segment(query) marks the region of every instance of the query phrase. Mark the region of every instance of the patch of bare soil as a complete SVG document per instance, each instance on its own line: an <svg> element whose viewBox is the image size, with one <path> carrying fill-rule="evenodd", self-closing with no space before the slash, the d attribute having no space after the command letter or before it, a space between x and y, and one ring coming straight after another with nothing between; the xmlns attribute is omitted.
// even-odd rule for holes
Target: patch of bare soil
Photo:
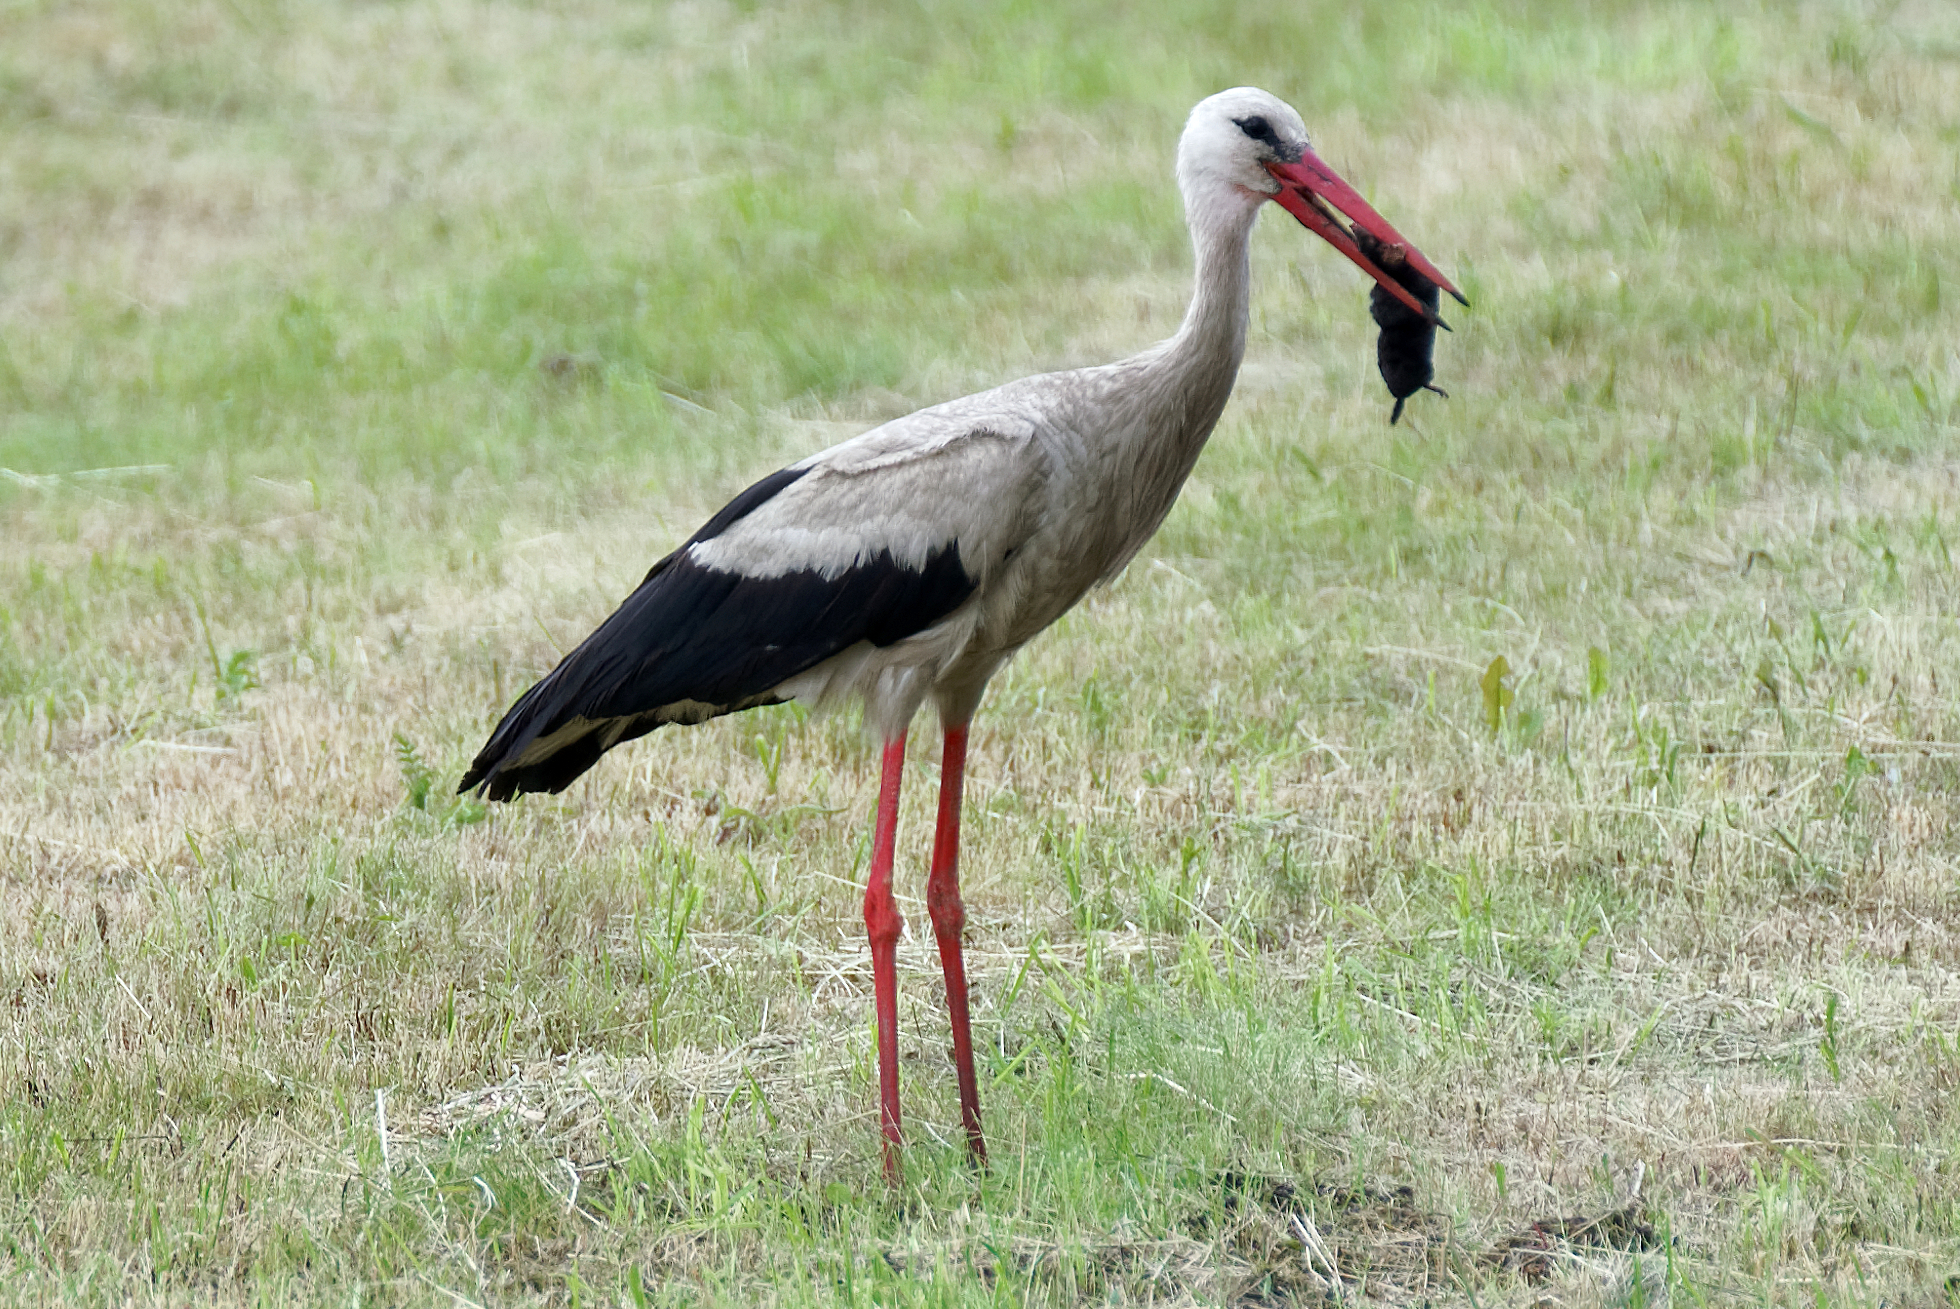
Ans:
<svg viewBox="0 0 1960 1309"><path fill-rule="evenodd" d="M1415 1303L1454 1285L1451 1269L1459 1260L1452 1221L1418 1207L1413 1187L1304 1181L1227 1172L1218 1177L1220 1221L1209 1214L1196 1215L1187 1226L1200 1232L1215 1225L1223 1262L1237 1264L1225 1302L1248 1309L1335 1302L1359 1296L1383 1303Z"/></svg>
<svg viewBox="0 0 1960 1309"><path fill-rule="evenodd" d="M1559 1264L1583 1250L1631 1253L1663 1249L1664 1242L1639 1202L1595 1217L1576 1215L1537 1221L1520 1231L1497 1242L1479 1257L1485 1266L1512 1271L1532 1285L1550 1280Z"/></svg>

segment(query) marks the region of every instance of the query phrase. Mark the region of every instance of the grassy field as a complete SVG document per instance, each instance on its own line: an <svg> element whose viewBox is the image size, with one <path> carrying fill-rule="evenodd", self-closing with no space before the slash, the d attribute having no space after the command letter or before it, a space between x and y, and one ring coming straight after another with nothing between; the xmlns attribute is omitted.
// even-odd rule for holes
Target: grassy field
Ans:
<svg viewBox="0 0 1960 1309"><path fill-rule="evenodd" d="M1960 1295L1960 573L1960 13L1944 3L1356 5L746 4L19 0L0 7L0 1073L0 1300L73 1303L1581 1305L1946 1305ZM1182 116L1202 94L1249 81L1295 102L1324 154L1467 290L1427 395L1391 430L1360 276L1275 210L1257 235L1252 340L1238 392L1177 511L1143 556L999 677L974 732L965 881L991 1174L967 1172L922 890L937 755L919 731L899 847L909 1191L895 1200L878 1178L869 961L857 912L877 756L855 723L766 710L622 749L566 794L488 811L450 791L491 722L675 542L747 480L887 416L1026 372L1116 357L1169 333L1188 293L1189 254L1168 169Z"/></svg>

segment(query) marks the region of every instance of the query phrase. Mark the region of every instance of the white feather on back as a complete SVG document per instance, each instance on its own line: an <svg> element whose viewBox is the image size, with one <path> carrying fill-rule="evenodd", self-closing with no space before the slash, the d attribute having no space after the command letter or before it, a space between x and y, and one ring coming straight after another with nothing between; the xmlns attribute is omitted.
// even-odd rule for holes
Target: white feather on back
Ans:
<svg viewBox="0 0 1960 1309"><path fill-rule="evenodd" d="M688 547L691 559L703 566L763 579L812 570L829 579L887 552L900 567L922 568L934 551L956 544L968 575L981 580L1031 532L1047 465L1034 444L1032 422L994 413L983 426L943 412L944 406L902 418L823 452L800 464L808 473L720 535Z"/></svg>

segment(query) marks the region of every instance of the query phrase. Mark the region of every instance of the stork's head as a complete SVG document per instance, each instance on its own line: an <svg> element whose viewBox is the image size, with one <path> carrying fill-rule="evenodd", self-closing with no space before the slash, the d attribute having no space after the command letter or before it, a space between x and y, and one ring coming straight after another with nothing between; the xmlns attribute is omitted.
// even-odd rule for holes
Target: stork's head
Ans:
<svg viewBox="0 0 1960 1309"><path fill-rule="evenodd" d="M1401 248L1410 266L1466 305L1461 293L1311 149L1303 120L1289 104L1258 88L1240 87L1214 94L1194 107L1179 143L1177 171L1181 189L1194 212L1201 206L1235 196L1254 206L1270 198L1364 270L1391 293L1425 318L1435 316L1357 245L1346 224L1368 231L1387 249Z"/></svg>

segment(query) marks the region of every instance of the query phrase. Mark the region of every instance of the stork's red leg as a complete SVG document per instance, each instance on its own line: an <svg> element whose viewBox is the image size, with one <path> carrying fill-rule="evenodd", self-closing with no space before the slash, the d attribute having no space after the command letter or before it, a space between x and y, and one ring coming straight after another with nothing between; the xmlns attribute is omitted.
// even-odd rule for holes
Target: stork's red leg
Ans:
<svg viewBox="0 0 1960 1309"><path fill-rule="evenodd" d="M902 1181L897 1032L895 952L903 921L891 885L901 777L905 751L905 735L902 731L884 744L881 783L864 907L864 913L872 959L878 1039L880 1097L884 1168L888 1181L897 1186Z"/></svg>
<svg viewBox="0 0 1960 1309"><path fill-rule="evenodd" d="M931 869L927 886L927 901L944 973L962 1118L970 1159L980 1167L986 1166L987 1156L981 1122L972 1049L962 939L965 917L958 881L957 868L967 727L963 723L945 731L938 816Z"/></svg>

